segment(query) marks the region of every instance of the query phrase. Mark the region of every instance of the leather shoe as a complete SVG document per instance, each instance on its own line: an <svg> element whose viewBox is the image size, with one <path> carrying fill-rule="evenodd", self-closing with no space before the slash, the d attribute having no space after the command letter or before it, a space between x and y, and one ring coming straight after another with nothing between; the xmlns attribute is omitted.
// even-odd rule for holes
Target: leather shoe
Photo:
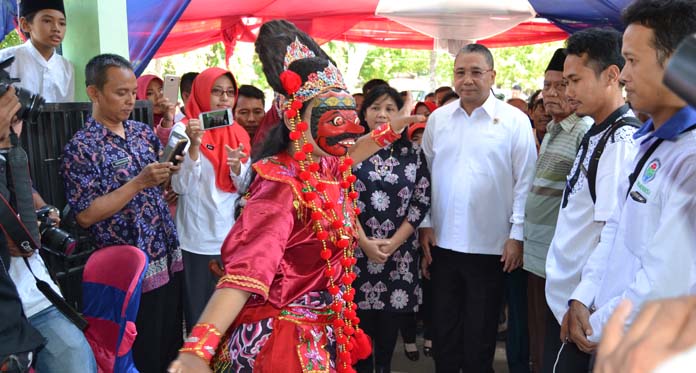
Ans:
<svg viewBox="0 0 696 373"><path fill-rule="evenodd" d="M406 346L404 344L404 351L405 355L409 360L414 361L418 361L419 359L419 352L418 350L414 351L410 351L406 350Z"/></svg>

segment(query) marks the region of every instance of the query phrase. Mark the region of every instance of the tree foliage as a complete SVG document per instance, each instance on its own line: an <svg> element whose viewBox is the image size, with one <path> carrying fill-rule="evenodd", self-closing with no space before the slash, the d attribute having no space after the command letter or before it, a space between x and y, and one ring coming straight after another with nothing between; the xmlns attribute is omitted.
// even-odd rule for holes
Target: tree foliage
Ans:
<svg viewBox="0 0 696 373"><path fill-rule="evenodd" d="M19 35L16 30L14 30L10 32L0 44L0 49L2 49L22 44L22 41Z"/></svg>
<svg viewBox="0 0 696 373"><path fill-rule="evenodd" d="M378 78L383 79L388 81L395 78L409 75L414 78L422 78L426 80L430 78L430 51L422 50L395 49L385 48L371 48L360 71L360 80L364 83L371 79ZM439 51L436 55L437 61L435 71L435 81L436 85L447 85L451 84L452 76L452 67L453 59L448 53ZM428 89L431 87L423 87L423 89Z"/></svg>
<svg viewBox="0 0 696 373"><path fill-rule="evenodd" d="M432 51L426 50L392 49L337 41L332 41L321 46L336 62L339 68L343 72L346 83L351 91L359 90L364 83L373 78L380 78L388 81L401 80L408 80L417 86L416 90L431 91L439 86L452 84L453 56L443 51L435 52L435 72L431 75L431 59ZM541 87L544 70L555 49L562 46L562 42L515 47L492 49L497 74L496 85L503 90L508 90L515 84L520 84L526 92L530 92ZM206 48L181 55L163 58L158 69L154 69L157 73L176 74L180 75L187 71L199 71L206 67L226 67L225 58L225 49L223 43L217 43ZM254 51L253 43L240 43L236 45L235 51L230 60L229 68L237 77L239 84L251 84L265 91L270 92L258 57ZM14 32L14 39L5 39L11 43L22 43Z"/></svg>
<svg viewBox="0 0 696 373"><path fill-rule="evenodd" d="M544 71L556 49L562 47L562 42L549 43L525 46L491 49L494 59L496 74L496 85L503 88L510 88L515 84L520 84L525 91L533 91L541 88L541 83L543 79Z"/></svg>

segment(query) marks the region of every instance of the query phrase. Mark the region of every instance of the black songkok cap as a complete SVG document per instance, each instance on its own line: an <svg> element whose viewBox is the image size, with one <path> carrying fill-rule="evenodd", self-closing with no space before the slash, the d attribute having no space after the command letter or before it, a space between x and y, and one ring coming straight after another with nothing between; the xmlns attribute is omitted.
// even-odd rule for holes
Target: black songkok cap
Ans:
<svg viewBox="0 0 696 373"><path fill-rule="evenodd" d="M57 10L61 12L65 15L64 5L63 0L18 0L18 4L19 14L20 17L25 17L33 13L46 9L52 9Z"/></svg>
<svg viewBox="0 0 696 373"><path fill-rule="evenodd" d="M548 66L545 71L563 71L563 67L564 63L567 53L565 48L558 48L555 52Z"/></svg>

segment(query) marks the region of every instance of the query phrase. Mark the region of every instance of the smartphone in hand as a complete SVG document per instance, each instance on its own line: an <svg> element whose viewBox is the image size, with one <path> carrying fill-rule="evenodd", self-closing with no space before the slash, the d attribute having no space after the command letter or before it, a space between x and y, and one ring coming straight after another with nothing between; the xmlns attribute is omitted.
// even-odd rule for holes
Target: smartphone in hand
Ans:
<svg viewBox="0 0 696 373"><path fill-rule="evenodd" d="M176 104L178 100L179 93L180 77L172 75L165 75L164 79L163 92L163 96L168 99L170 103Z"/></svg>
<svg viewBox="0 0 696 373"><path fill-rule="evenodd" d="M180 162L175 157L182 155L185 148L188 143L188 138L184 135L175 131L172 131L168 142L160 158L160 163L168 162L172 162L173 165L176 165Z"/></svg>
<svg viewBox="0 0 696 373"><path fill-rule="evenodd" d="M231 109L223 109L200 113L199 118L202 130L207 130L219 127L225 126L232 125L234 122Z"/></svg>

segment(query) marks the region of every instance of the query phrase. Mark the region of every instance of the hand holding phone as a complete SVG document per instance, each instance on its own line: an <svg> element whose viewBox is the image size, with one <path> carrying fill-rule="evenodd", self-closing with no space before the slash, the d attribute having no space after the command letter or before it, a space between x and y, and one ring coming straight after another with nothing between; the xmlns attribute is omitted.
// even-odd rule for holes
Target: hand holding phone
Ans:
<svg viewBox="0 0 696 373"><path fill-rule="evenodd" d="M176 103L178 100L179 87L180 83L180 78L177 76L169 75L165 75L164 79L163 92L163 97L168 99L170 103Z"/></svg>
<svg viewBox="0 0 696 373"><path fill-rule="evenodd" d="M232 125L234 122L231 109L223 109L200 113L199 118L202 130L207 130L224 126Z"/></svg>
<svg viewBox="0 0 696 373"><path fill-rule="evenodd" d="M175 131L172 131L168 142L159 160L161 163L166 162L171 162L175 166L180 162L176 157L182 155L185 148L188 143L188 139L183 135Z"/></svg>

